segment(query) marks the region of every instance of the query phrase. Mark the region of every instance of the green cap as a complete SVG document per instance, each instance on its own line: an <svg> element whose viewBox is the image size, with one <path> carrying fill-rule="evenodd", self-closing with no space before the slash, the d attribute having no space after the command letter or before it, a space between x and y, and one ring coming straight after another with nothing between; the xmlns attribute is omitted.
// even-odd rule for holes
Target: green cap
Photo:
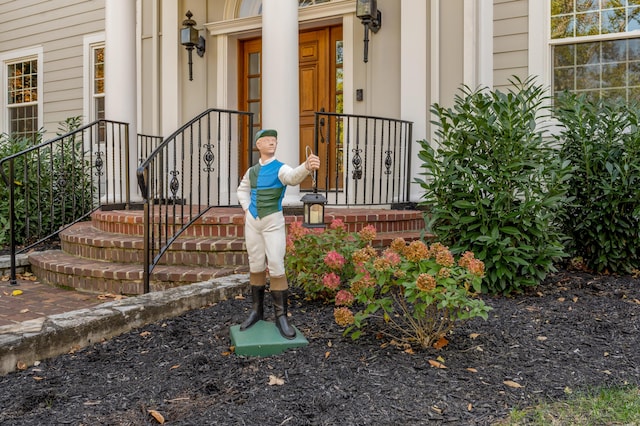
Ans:
<svg viewBox="0 0 640 426"><path fill-rule="evenodd" d="M255 141L256 141L262 137L270 136L278 138L277 137L277 131L273 129L262 129L257 131L255 137Z"/></svg>

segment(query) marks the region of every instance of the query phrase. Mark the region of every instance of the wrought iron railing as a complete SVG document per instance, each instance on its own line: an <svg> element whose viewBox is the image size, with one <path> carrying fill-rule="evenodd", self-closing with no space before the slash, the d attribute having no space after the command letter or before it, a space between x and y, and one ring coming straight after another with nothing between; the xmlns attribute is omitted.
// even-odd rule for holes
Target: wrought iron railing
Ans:
<svg viewBox="0 0 640 426"><path fill-rule="evenodd" d="M391 205L410 204L412 122L379 117L325 112L315 112L315 151L320 156L322 163L317 179L317 191L325 195L328 205L344 206Z"/></svg>
<svg viewBox="0 0 640 426"><path fill-rule="evenodd" d="M105 120L98 120L68 133L11 155L0 160L0 172L8 190L9 213L8 222L11 270L10 283L16 285L16 256L51 239L61 231L86 218L101 205L112 203L129 204L128 151L128 123Z"/></svg>
<svg viewBox="0 0 640 426"><path fill-rule="evenodd" d="M213 207L237 206L236 188L240 180L239 164L242 152L251 152L251 137L248 130L253 128L253 113L215 109L210 109L197 116L168 137L142 162L137 171L138 183L144 202L144 293L149 292L151 272L173 241L181 235L185 229Z"/></svg>

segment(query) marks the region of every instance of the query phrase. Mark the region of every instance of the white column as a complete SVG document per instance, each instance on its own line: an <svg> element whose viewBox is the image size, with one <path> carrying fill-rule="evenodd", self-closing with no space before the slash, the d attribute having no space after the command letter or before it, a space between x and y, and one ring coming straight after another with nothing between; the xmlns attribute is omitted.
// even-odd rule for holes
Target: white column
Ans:
<svg viewBox="0 0 640 426"><path fill-rule="evenodd" d="M162 136L167 137L179 128L182 120L180 104L180 86L181 76L179 70L182 63L179 53L183 53L182 61L187 54L179 41L179 33L182 21L186 18L183 13L181 17L178 10L178 2L172 1L161 1L161 24L162 32L160 57L156 65L161 71L161 129Z"/></svg>
<svg viewBox="0 0 640 426"><path fill-rule="evenodd" d="M277 156L279 160L293 167L299 165L299 85L298 34L298 0L263 0L262 21L262 128L275 128L278 132L278 145ZM288 187L283 205L300 204L300 194L299 187Z"/></svg>
<svg viewBox="0 0 640 426"><path fill-rule="evenodd" d="M464 58L463 56L464 68L463 72L464 78L464 83L472 89L480 87L487 87L491 88L493 84L493 0L465 0L464 5Z"/></svg>
<svg viewBox="0 0 640 426"><path fill-rule="evenodd" d="M428 20L428 3L423 0L401 0L401 87L401 118L413 122L411 170L412 170L412 178L419 176L421 163L418 157L420 146L416 141L428 138L426 125L430 120L430 101L427 87L430 83L427 53L428 49L427 44L429 40L428 33L430 26ZM411 184L410 200L416 202L420 200L422 189L417 185Z"/></svg>
<svg viewBox="0 0 640 426"><path fill-rule="evenodd" d="M129 0L106 0L105 5L105 116L107 120L119 121L129 123L129 165L128 176L131 201L141 201L137 186L136 172L137 160L137 99L136 10L136 2ZM125 198L126 185L123 181L122 186L109 188L116 193L108 195L110 200L115 195L117 201L124 202ZM119 176L120 170L115 169L114 176ZM119 179L115 181L120 185Z"/></svg>

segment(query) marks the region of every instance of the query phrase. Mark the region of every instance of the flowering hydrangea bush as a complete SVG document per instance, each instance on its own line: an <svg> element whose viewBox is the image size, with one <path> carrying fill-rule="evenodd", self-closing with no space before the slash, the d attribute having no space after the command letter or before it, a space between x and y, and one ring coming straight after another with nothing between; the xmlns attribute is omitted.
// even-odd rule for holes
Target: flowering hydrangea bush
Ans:
<svg viewBox="0 0 640 426"><path fill-rule="evenodd" d="M285 263L288 279L292 286L298 286L304 289L306 296L311 299L333 301L343 286L355 276L354 264L351 260L353 253L366 247L371 248L371 243L376 236L375 228L370 225L365 227L359 232L348 232L342 220L336 218L326 230L310 229L303 227L301 223L296 221L290 224L287 236L287 256L285 256Z"/></svg>
<svg viewBox="0 0 640 426"><path fill-rule="evenodd" d="M339 290L335 297L334 318L339 325L346 328L344 333L358 339L366 325L380 328L376 331L388 336L397 342L424 348L432 346L443 338L460 322L476 317L487 318L490 307L474 296L481 292L481 285L484 274L484 263L474 257L472 252L465 252L457 262L448 248L439 243L434 243L430 247L421 241L406 242L403 238L398 238L380 254L368 245L352 253L352 261L356 274L350 281L348 288Z"/></svg>

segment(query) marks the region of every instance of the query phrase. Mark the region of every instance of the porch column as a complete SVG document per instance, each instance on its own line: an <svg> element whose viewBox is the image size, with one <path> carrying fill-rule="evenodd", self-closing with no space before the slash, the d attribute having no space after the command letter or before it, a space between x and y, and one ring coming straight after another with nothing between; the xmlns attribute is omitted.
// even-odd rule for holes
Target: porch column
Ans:
<svg viewBox="0 0 640 426"><path fill-rule="evenodd" d="M401 118L413 122L413 130L411 144L411 164L412 178L419 176L421 162L418 157L420 146L416 141L428 138L426 124L430 122L430 105L431 101L428 89L430 72L428 66L428 52L429 30L428 13L429 3L422 0L401 0L401 21L400 25L401 37ZM411 201L417 202L421 199L422 189L417 185L411 184L409 197ZM439 18L432 16L432 20Z"/></svg>
<svg viewBox="0 0 640 426"><path fill-rule="evenodd" d="M140 201L141 197L138 191L136 175L137 157L137 97L136 12L136 2L129 0L105 0L105 7L105 115L106 119L129 123L129 151L128 189L132 201ZM120 176L124 176L124 171L119 169L125 166L124 160L126 156L122 155L123 163L115 162L114 178L117 185L110 185L115 194L108 194L109 201L113 200L115 195L116 202L126 202L127 185L125 180L120 186Z"/></svg>
<svg viewBox="0 0 640 426"><path fill-rule="evenodd" d="M298 0L263 0L262 21L262 128L275 128L278 132L278 140L277 159L293 167L297 166L300 162L299 151L299 78L298 69L299 65L298 54ZM300 205L300 192L298 186L287 189L283 205Z"/></svg>

